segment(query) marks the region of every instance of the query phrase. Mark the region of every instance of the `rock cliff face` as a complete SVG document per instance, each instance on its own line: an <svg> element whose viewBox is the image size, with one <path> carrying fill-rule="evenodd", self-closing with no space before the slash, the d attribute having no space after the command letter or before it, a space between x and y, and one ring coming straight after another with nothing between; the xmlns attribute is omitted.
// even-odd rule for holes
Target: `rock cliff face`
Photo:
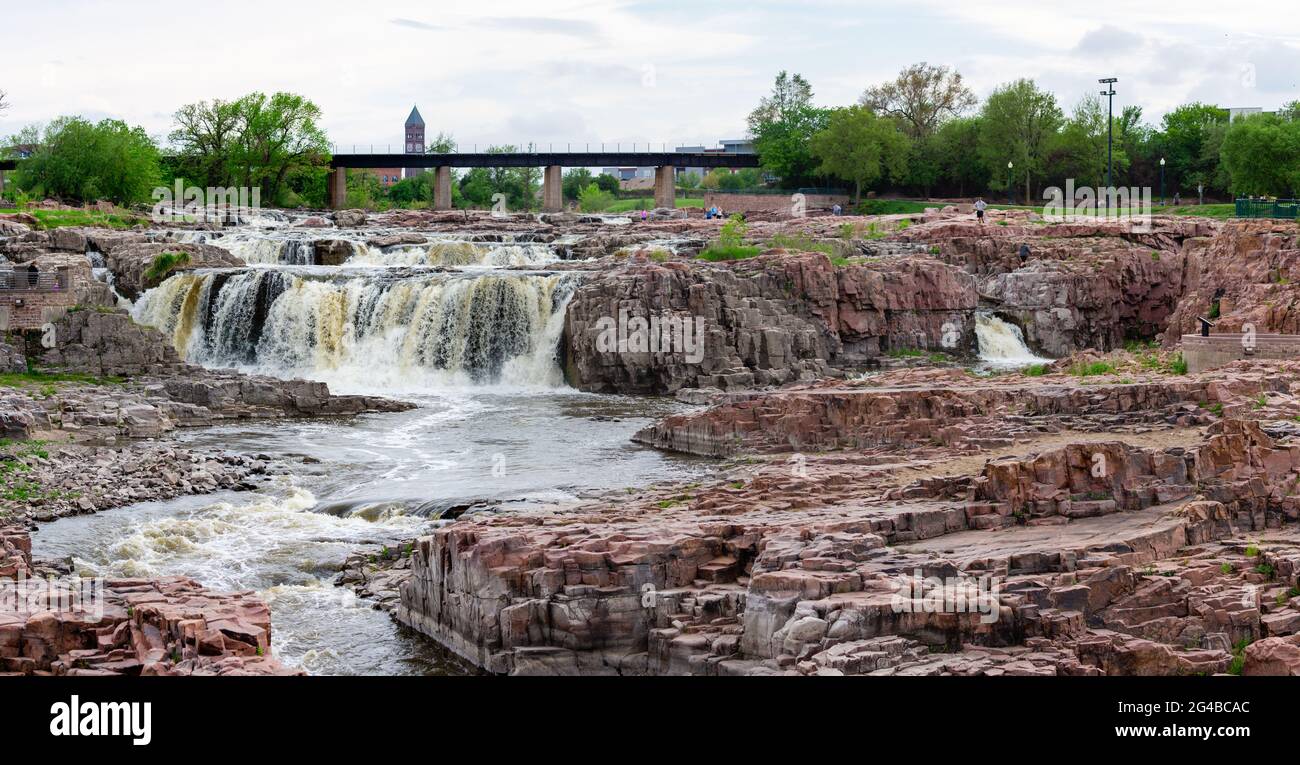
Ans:
<svg viewBox="0 0 1300 765"><path fill-rule="evenodd" d="M678 263L633 265L589 277L574 293L566 313L565 344L567 377L579 389L599 391L671 392L683 387L747 388L840 374L842 369L860 366L891 349L930 349L964 356L973 350L973 314L978 300L973 279L942 263L924 258L837 269L822 253L789 254L777 251L753 259L713 266ZM630 343L624 351L601 340L604 328L629 324L634 317L698 321L704 344L698 351L641 351Z"/></svg>
<svg viewBox="0 0 1300 765"><path fill-rule="evenodd" d="M1300 333L1300 235L1300 226L1290 222L1253 220L1228 222L1216 237L1191 241L1186 249L1187 267L1186 288L1176 311L1170 316L1163 340L1165 347L1175 347L1182 335L1199 332L1198 316L1214 317L1216 303L1218 316L1214 332L1240 332L1246 323L1254 324L1255 332Z"/></svg>

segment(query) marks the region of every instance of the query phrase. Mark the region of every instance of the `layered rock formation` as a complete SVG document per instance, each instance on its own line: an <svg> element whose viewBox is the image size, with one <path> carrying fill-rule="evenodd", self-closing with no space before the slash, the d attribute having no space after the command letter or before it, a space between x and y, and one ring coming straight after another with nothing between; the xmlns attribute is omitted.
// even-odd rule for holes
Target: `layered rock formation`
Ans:
<svg viewBox="0 0 1300 765"><path fill-rule="evenodd" d="M148 675L291 675L303 673L283 666L271 656L271 627L269 607L250 592L215 593L184 577L153 579L91 579L43 577L31 559L29 538L22 527L0 526L0 674L45 674L75 676Z"/></svg>

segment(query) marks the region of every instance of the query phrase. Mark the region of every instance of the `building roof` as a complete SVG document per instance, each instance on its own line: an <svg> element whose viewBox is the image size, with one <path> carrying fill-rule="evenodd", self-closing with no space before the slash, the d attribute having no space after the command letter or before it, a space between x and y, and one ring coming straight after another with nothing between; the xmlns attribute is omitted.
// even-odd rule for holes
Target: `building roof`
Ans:
<svg viewBox="0 0 1300 765"><path fill-rule="evenodd" d="M419 125L423 126L425 124L418 110L418 107L413 106L412 110L406 121L405 125Z"/></svg>

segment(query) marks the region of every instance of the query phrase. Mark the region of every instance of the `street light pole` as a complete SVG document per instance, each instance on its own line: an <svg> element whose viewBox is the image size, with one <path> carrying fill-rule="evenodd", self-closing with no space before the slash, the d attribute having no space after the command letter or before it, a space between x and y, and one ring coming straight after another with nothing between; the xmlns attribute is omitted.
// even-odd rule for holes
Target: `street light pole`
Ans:
<svg viewBox="0 0 1300 765"><path fill-rule="evenodd" d="M1107 187L1108 199L1112 186L1112 167L1113 115L1113 97L1116 93L1112 84L1118 81L1115 77L1099 79L1100 83L1107 85L1107 90L1101 91L1101 94L1108 97L1108 146Z"/></svg>
<svg viewBox="0 0 1300 765"><path fill-rule="evenodd" d="M1010 160L1007 164L1008 174L1008 205L1014 205L1013 189L1012 182L1012 174L1013 164Z"/></svg>
<svg viewBox="0 0 1300 765"><path fill-rule="evenodd" d="M1160 168L1160 183L1162 207L1166 205L1165 192L1165 167L1166 161L1164 157L1162 157L1159 162Z"/></svg>

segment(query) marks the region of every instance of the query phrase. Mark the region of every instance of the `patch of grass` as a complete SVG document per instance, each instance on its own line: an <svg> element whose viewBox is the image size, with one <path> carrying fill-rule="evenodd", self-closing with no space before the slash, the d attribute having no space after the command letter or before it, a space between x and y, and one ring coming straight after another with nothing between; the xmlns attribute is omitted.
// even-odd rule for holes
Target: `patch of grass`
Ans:
<svg viewBox="0 0 1300 765"><path fill-rule="evenodd" d="M1219 218L1230 218L1235 217L1235 204L1229 203L1222 204L1191 205L1168 206L1153 206L1152 212L1156 213L1181 216L1193 216Z"/></svg>
<svg viewBox="0 0 1300 765"><path fill-rule="evenodd" d="M869 199L862 201L857 210L858 215L884 215L922 213L927 209L943 207L941 203L931 203L908 200L891 200Z"/></svg>
<svg viewBox="0 0 1300 765"><path fill-rule="evenodd" d="M25 213L34 217L41 229L78 226L108 228L121 230L128 229L139 223L146 222L144 218L132 214L116 213L106 213L95 210L56 210L7 208L0 210L3 214Z"/></svg>
<svg viewBox="0 0 1300 765"><path fill-rule="evenodd" d="M1267 397L1264 393L1260 393L1252 402L1252 409L1261 409L1268 405Z"/></svg>
<svg viewBox="0 0 1300 765"><path fill-rule="evenodd" d="M927 354L923 351L918 349L908 348L901 348L897 349L892 349L885 354L891 358L912 358L921 357Z"/></svg>
<svg viewBox="0 0 1300 765"><path fill-rule="evenodd" d="M1241 675L1244 668L1244 652L1250 643L1249 639L1244 638L1233 647L1232 653L1233 657L1227 670L1229 674L1236 675Z"/></svg>
<svg viewBox="0 0 1300 765"><path fill-rule="evenodd" d="M30 370L24 373L0 373L0 387L28 389L39 389L42 393L48 395L56 391L55 384L60 383L101 385L113 384L117 385L125 382L124 378L114 377L101 378L80 373L45 372L36 370Z"/></svg>
<svg viewBox="0 0 1300 765"><path fill-rule="evenodd" d="M1254 572L1265 576L1270 580L1274 578L1275 574L1275 569L1271 564L1265 563L1260 563L1253 568Z"/></svg>
<svg viewBox="0 0 1300 765"><path fill-rule="evenodd" d="M1022 370L1023 375L1032 377L1043 376L1049 372L1049 365L1047 364L1040 363L1030 365Z"/></svg>
<svg viewBox="0 0 1300 765"><path fill-rule="evenodd" d="M1221 402L1217 402L1208 408L1212 413L1218 416L1222 417L1223 413L1223 406Z"/></svg>
<svg viewBox="0 0 1300 765"><path fill-rule="evenodd" d="M1245 552L1246 557L1255 557L1259 555L1259 550L1258 546L1252 544L1247 546Z"/></svg>
<svg viewBox="0 0 1300 765"><path fill-rule="evenodd" d="M1114 372L1114 365L1108 362L1099 361L1089 363L1081 362L1077 364L1072 368L1071 373L1080 377L1086 377L1104 375Z"/></svg>
<svg viewBox="0 0 1300 765"><path fill-rule="evenodd" d="M1225 575L1229 575L1233 573L1234 569L1232 565L1228 563L1223 563L1220 567L1221 573Z"/></svg>
<svg viewBox="0 0 1300 765"><path fill-rule="evenodd" d="M724 246L715 244L708 247L699 253L698 258L710 262L728 261L745 259L753 257L759 254L760 248L756 246L742 245Z"/></svg>
<svg viewBox="0 0 1300 765"><path fill-rule="evenodd" d="M190 254L185 252L164 252L157 255L143 275L145 281L160 281L173 270L190 262Z"/></svg>
<svg viewBox="0 0 1300 765"><path fill-rule="evenodd" d="M642 210L654 210L656 206L652 197L639 197L641 198L620 199L614 201L602 211L608 213L625 213ZM685 197L675 199L675 208L704 208L704 198L694 198Z"/></svg>
<svg viewBox="0 0 1300 765"><path fill-rule="evenodd" d="M819 242L804 234L787 234L781 233L773 236L768 243L768 247L779 248L800 252L820 252L831 256L835 251L835 247L827 242Z"/></svg>

